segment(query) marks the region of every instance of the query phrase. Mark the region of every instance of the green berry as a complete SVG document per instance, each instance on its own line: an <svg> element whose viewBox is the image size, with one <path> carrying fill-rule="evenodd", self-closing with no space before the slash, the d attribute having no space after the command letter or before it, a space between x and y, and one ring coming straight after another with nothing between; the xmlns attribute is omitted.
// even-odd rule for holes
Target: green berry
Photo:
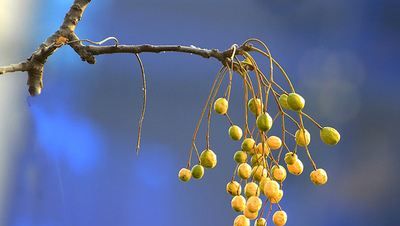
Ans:
<svg viewBox="0 0 400 226"><path fill-rule="evenodd" d="M228 101L224 98L218 98L214 103L214 109L217 114L219 114L223 115L227 113L228 109Z"/></svg>
<svg viewBox="0 0 400 226"><path fill-rule="evenodd" d="M254 226L266 226L266 219L264 218L260 218L256 220Z"/></svg>
<svg viewBox="0 0 400 226"><path fill-rule="evenodd" d="M186 182L190 180L192 176L192 174L190 170L185 168L183 168L179 171L178 175L179 179L184 182Z"/></svg>
<svg viewBox="0 0 400 226"><path fill-rule="evenodd" d="M279 102L282 108L283 107L284 109L291 110L290 106L289 106L287 101L288 95L286 94L282 94L279 98Z"/></svg>
<svg viewBox="0 0 400 226"><path fill-rule="evenodd" d="M217 157L215 153L211 150L209 149L207 149L203 151L200 156L200 163L203 167L208 168L214 168L217 164Z"/></svg>
<svg viewBox="0 0 400 226"><path fill-rule="evenodd" d="M254 114L257 115L261 114L263 108L263 104L261 100L262 99L257 98L253 98L248 101L248 106L249 110Z"/></svg>
<svg viewBox="0 0 400 226"><path fill-rule="evenodd" d="M326 144L331 145L336 145L340 140L340 136L339 132L335 129L331 127L323 127L320 131L320 137L322 141Z"/></svg>
<svg viewBox="0 0 400 226"><path fill-rule="evenodd" d="M238 151L234 154L234 158L235 162L241 164L239 163L243 163L247 162L247 156L246 152L240 150Z"/></svg>
<svg viewBox="0 0 400 226"><path fill-rule="evenodd" d="M192 175L193 178L197 179L201 179L204 175L204 167L200 165L197 165L193 166L193 167L191 171Z"/></svg>
<svg viewBox="0 0 400 226"><path fill-rule="evenodd" d="M304 147L308 146L311 140L310 133L305 129L298 129L295 134L295 140L298 145Z"/></svg>
<svg viewBox="0 0 400 226"><path fill-rule="evenodd" d="M267 131L271 129L273 122L272 118L271 117L268 113L264 113L260 115L259 115L256 120L257 127L262 131Z"/></svg>
<svg viewBox="0 0 400 226"><path fill-rule="evenodd" d="M266 160L264 160L264 155L262 154L254 154L251 158L251 164L254 168L256 166L261 166L265 164L266 162Z"/></svg>
<svg viewBox="0 0 400 226"><path fill-rule="evenodd" d="M284 160L286 164L290 165L295 163L295 162L298 158L296 154L292 152L289 152L285 154L285 156Z"/></svg>
<svg viewBox="0 0 400 226"><path fill-rule="evenodd" d="M303 97L296 93L290 93L287 98L287 103L290 108L291 109L295 111L299 111L303 109L305 105L305 101Z"/></svg>
<svg viewBox="0 0 400 226"><path fill-rule="evenodd" d="M232 125L229 129L228 131L229 135L231 138L232 139L236 141L241 139L243 134L242 131L242 130L239 126L235 125Z"/></svg>
<svg viewBox="0 0 400 226"><path fill-rule="evenodd" d="M247 138L243 140L241 147L243 151L248 152L252 152L252 150L253 150L255 146L255 142L254 139L250 138Z"/></svg>

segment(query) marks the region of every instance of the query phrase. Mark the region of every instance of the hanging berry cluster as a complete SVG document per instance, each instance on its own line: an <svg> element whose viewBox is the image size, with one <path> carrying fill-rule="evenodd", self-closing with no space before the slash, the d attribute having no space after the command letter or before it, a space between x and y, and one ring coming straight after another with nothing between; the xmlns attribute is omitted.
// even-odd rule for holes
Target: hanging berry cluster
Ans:
<svg viewBox="0 0 400 226"><path fill-rule="evenodd" d="M250 226L250 220L255 220L254 226L265 226L273 209L277 209L272 216L273 223L278 226L284 226L287 222L287 215L279 203L284 196L283 183L287 176L287 171L291 174L296 176L303 173L304 165L297 154L300 148L305 150L306 155L312 166L310 181L316 185L323 185L327 183L329 177L324 169L318 168L311 155L309 148L311 136L304 125L303 118L307 118L320 129L320 139L328 145L336 145L340 139L338 131L331 127L323 127L310 116L303 111L305 104L305 99L296 92L288 76L282 67L272 56L267 46L258 39L249 39L242 46L246 45L248 49L239 51L237 47L233 46L234 51L228 64L221 69L215 79L195 130L190 151L187 167L180 170L178 175L180 180L186 182L192 178L200 179L204 176L205 168L212 169L217 165L217 156L210 148L209 138L210 134L210 120L213 110L218 114L226 117L230 125L228 132L231 139L235 141L242 140L240 148L233 156L236 166L231 180L227 183L226 188L227 193L232 196L231 208L239 214L234 221L233 226ZM232 84L233 71L238 73L243 81L244 113L244 124L242 128L233 122L228 113L229 100ZM207 110L207 120L206 147L200 154L197 148L196 141L198 131ZM269 63L269 76L267 77L259 67L250 53L258 53L267 58ZM290 91L286 90L274 80L274 66L278 68L288 84ZM223 97L217 98L218 93L225 75L229 76L226 90ZM281 134L268 134L274 125L281 129ZM193 149L197 155L198 164L191 167ZM290 132L286 125L287 120L294 125L296 132ZM269 106L271 97L276 106L277 113L273 114L273 109ZM284 163L280 160L284 153ZM264 202L259 196L265 196ZM288 147L292 142L293 148ZM257 45L263 47L258 49ZM243 57L242 61L238 57Z"/></svg>

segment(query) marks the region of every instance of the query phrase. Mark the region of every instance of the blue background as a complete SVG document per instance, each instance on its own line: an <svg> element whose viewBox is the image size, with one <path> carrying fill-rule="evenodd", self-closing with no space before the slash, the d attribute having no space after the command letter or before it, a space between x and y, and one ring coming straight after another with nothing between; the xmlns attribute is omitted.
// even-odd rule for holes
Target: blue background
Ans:
<svg viewBox="0 0 400 226"><path fill-rule="evenodd" d="M13 226L194 225L231 225L236 214L230 209L230 198L225 192L225 185L230 178L234 165L231 157L240 145L229 140L226 134L227 122L219 117L213 118L212 149L219 155L219 165L215 170L207 171L204 180L181 184L176 177L178 170L185 166L192 133L216 72L219 68L219 62L179 53L142 54L148 78L148 107L143 129L141 154L136 157L135 150L138 120L141 106L141 83L138 65L133 55L98 56L96 65L84 64L71 48L62 48L51 57L45 67L44 89L41 96L28 99L29 104L22 99L26 120L18 147L19 153L12 163L11 175L7 185L10 189L6 205L5 225ZM333 125L341 131L342 142L334 148L324 146L318 139L318 131L311 126L310 131L315 137L311 146L317 165L328 170L329 182L325 187L314 187L307 178L311 167L303 154L306 171L301 177L288 176L285 186L285 195L281 204L288 214L288 225L336 226L341 225L398 225L399 219L398 208L400 184L398 174L400 113L398 63L400 47L400 2L393 0L314 1L310 0L248 0L190 1L130 0L106 1L91 2L76 32L82 38L98 40L115 35L123 44L182 44L210 48L228 49L234 42L239 44L251 36L266 41L277 60L285 67L297 89L307 99L307 110L324 125ZM57 29L72 1L35 0L31 30L22 48L21 58L28 56L46 37ZM235 81L230 112L241 111L240 82ZM199 147L204 147L203 133L199 133ZM25 80L19 80L21 86L25 86ZM240 114L233 114L237 122ZM10 78L1 82L12 82Z"/></svg>

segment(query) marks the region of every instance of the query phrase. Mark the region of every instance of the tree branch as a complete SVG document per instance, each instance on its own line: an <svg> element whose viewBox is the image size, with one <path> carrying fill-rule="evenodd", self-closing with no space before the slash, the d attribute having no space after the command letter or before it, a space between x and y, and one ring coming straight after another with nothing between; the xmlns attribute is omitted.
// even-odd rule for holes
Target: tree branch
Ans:
<svg viewBox="0 0 400 226"><path fill-rule="evenodd" d="M230 58L234 50L231 48L225 51L220 51L216 49L205 49L193 46L171 45L152 45L146 44L144 45L133 45L95 46L92 45L88 46L83 46L82 48L93 55L109 54L120 53L132 53L134 54L147 52L151 53L170 52L177 52L188 53L197 55L201 56L205 58L214 58L220 61L221 63L226 64L228 58Z"/></svg>
<svg viewBox="0 0 400 226"><path fill-rule="evenodd" d="M224 51L220 51L216 49L204 49L193 46L173 45L123 45L106 46L84 45L82 43L74 31L84 12L91 0L74 0L73 4L66 15L62 24L58 30L46 39L31 56L30 58L23 62L6 66L0 67L0 75L11 72L24 71L28 71L28 79L27 83L29 92L31 96L39 95L43 87L43 74L44 66L48 58L58 49L63 46L68 44L80 56L82 60L91 64L95 64L95 56L103 54L126 53L136 54L146 52L158 53L161 52L177 52L188 53L201 56L205 58L214 58L218 60L224 65L229 65L232 54L239 55L243 51L249 50L247 45L236 48L232 47Z"/></svg>
<svg viewBox="0 0 400 226"><path fill-rule="evenodd" d="M17 64L13 64L6 66L0 67L0 75L2 75L6 73L15 72L22 71L20 72L28 71L30 69L31 65L29 63L25 62L22 62Z"/></svg>

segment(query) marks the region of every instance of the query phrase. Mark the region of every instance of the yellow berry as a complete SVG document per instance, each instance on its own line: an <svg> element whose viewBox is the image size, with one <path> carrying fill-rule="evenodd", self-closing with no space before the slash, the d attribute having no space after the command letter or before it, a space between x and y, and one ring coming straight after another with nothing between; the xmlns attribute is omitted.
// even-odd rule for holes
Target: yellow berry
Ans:
<svg viewBox="0 0 400 226"><path fill-rule="evenodd" d="M264 218L260 218L256 220L254 226L266 226L266 219Z"/></svg>
<svg viewBox="0 0 400 226"><path fill-rule="evenodd" d="M193 178L197 179L201 179L204 175L204 167L200 165L197 165L193 166L193 167L191 171L192 175Z"/></svg>
<svg viewBox="0 0 400 226"><path fill-rule="evenodd" d="M280 165L278 166L279 165L274 165L271 170L271 174L273 178L274 179L279 182L283 182L286 178L287 174L285 169L284 167Z"/></svg>
<svg viewBox="0 0 400 226"><path fill-rule="evenodd" d="M228 101L224 98L218 98L214 103L214 109L217 114L219 114L223 115L227 113L228 109Z"/></svg>
<svg viewBox="0 0 400 226"><path fill-rule="evenodd" d="M272 180L268 177L262 177L262 179L260 181L259 185L259 189L264 192L264 188L265 184L269 181L270 181Z"/></svg>
<svg viewBox="0 0 400 226"><path fill-rule="evenodd" d="M292 152L289 152L285 154L284 162L285 160L286 164L290 165L293 164L294 164L297 159L298 159L297 154L296 154Z"/></svg>
<svg viewBox="0 0 400 226"><path fill-rule="evenodd" d="M267 138L267 143L269 147L271 150L275 150L279 149L282 145L282 142L280 138L276 136L271 136Z"/></svg>
<svg viewBox="0 0 400 226"><path fill-rule="evenodd" d="M261 177L266 177L267 175L267 171L263 166L257 165L258 166L254 166L252 170L252 177L258 182L263 178Z"/></svg>
<svg viewBox="0 0 400 226"><path fill-rule="evenodd" d="M259 115L256 120L257 127L262 131L267 131L271 129L273 122L272 118L271 117L268 113L263 113Z"/></svg>
<svg viewBox="0 0 400 226"><path fill-rule="evenodd" d="M262 201L259 197L255 196L251 196L250 199L249 197L246 203L246 207L249 211L255 213L253 212L257 212L261 209L262 205Z"/></svg>
<svg viewBox="0 0 400 226"><path fill-rule="evenodd" d="M238 151L234 154L234 158L235 162L240 163L245 163L247 160L247 156L246 152L239 150L241 151Z"/></svg>
<svg viewBox="0 0 400 226"><path fill-rule="evenodd" d="M257 184L253 182L252 182L245 184L244 192L246 197L248 198L252 196L259 196L260 192L259 188Z"/></svg>
<svg viewBox="0 0 400 226"><path fill-rule="evenodd" d="M239 196L234 196L231 201L231 205L232 209L236 211L237 212L241 212L245 209L246 205L246 200L243 196L237 195Z"/></svg>
<svg viewBox="0 0 400 226"><path fill-rule="evenodd" d="M290 108L291 109L295 111L299 111L303 109L305 105L305 101L303 97L296 93L290 93L287 98L287 103Z"/></svg>
<svg viewBox="0 0 400 226"><path fill-rule="evenodd" d="M245 138L242 143L241 146L242 150L246 152L254 152L255 143L254 139L250 138Z"/></svg>
<svg viewBox="0 0 400 226"><path fill-rule="evenodd" d="M327 183L328 179L328 178L327 174L325 170L321 168L318 169L311 172L310 177L311 181L316 185L323 185Z"/></svg>
<svg viewBox="0 0 400 226"><path fill-rule="evenodd" d="M257 115L261 114L263 107L263 102L262 104L261 99L257 98L253 98L248 101L248 107L253 114Z"/></svg>
<svg viewBox="0 0 400 226"><path fill-rule="evenodd" d="M339 132L335 129L331 127L323 127L320 131L320 137L322 141L326 144L331 145L336 145L340 140L340 136Z"/></svg>
<svg viewBox="0 0 400 226"><path fill-rule="evenodd" d="M283 107L284 109L291 110L290 107L287 102L288 95L286 94L282 94L279 98L279 102L282 108Z"/></svg>
<svg viewBox="0 0 400 226"><path fill-rule="evenodd" d="M244 214L248 219L253 220L257 218L258 214L258 212L252 212L250 211L246 208L245 207Z"/></svg>
<svg viewBox="0 0 400 226"><path fill-rule="evenodd" d="M266 156L270 153L270 149L266 141L264 144L264 146L261 142L257 144L256 149L256 153L260 154L264 153Z"/></svg>
<svg viewBox="0 0 400 226"><path fill-rule="evenodd" d="M247 180L251 175L251 171L252 169L250 165L246 163L243 163L239 165L238 170L238 176L243 179Z"/></svg>
<svg viewBox="0 0 400 226"><path fill-rule="evenodd" d="M271 203L276 204L274 203L279 203L281 200L283 196L283 190L279 189L277 193L272 197L270 199Z"/></svg>
<svg viewBox="0 0 400 226"><path fill-rule="evenodd" d="M186 182L190 180L192 176L191 172L190 170L186 168L182 168L179 172L178 175L179 179L184 182Z"/></svg>
<svg viewBox="0 0 400 226"><path fill-rule="evenodd" d="M284 226L286 224L287 220L287 215L285 211L279 210L281 211L276 211L273 215L273 221L276 226Z"/></svg>
<svg viewBox="0 0 400 226"><path fill-rule="evenodd" d="M265 159L264 161L264 156L261 154L254 154L251 158L251 164L254 168L254 166L260 166L258 165L264 166L266 163Z"/></svg>
<svg viewBox="0 0 400 226"><path fill-rule="evenodd" d="M298 175L302 174L304 167L302 162L298 159L296 159L296 160L293 164L289 165L287 165L287 166L289 173L293 174L294 175Z"/></svg>
<svg viewBox="0 0 400 226"><path fill-rule="evenodd" d="M200 163L203 167L208 168L214 168L217 164L217 157L215 153L211 150L209 149L207 149L203 151L200 156Z"/></svg>
<svg viewBox="0 0 400 226"><path fill-rule="evenodd" d="M298 129L295 134L295 140L298 145L303 147L308 146L311 140L310 133L305 129Z"/></svg>
<svg viewBox="0 0 400 226"><path fill-rule="evenodd" d="M250 220L243 215L240 215L236 217L234 221L234 226L250 226Z"/></svg>
<svg viewBox="0 0 400 226"><path fill-rule="evenodd" d="M277 182L273 180L267 180L269 181L265 182L264 189L265 190L263 190L266 197L271 198L275 197L279 191L280 190L280 186L279 186L278 182Z"/></svg>
<svg viewBox="0 0 400 226"><path fill-rule="evenodd" d="M241 185L236 181L231 181L226 185L226 189L227 193L233 196L237 196L241 194Z"/></svg>
<svg viewBox="0 0 400 226"><path fill-rule="evenodd" d="M232 140L236 140L236 141L241 139L242 137L242 130L239 126L235 125L232 125L229 129L228 131L229 135L230 136Z"/></svg>

